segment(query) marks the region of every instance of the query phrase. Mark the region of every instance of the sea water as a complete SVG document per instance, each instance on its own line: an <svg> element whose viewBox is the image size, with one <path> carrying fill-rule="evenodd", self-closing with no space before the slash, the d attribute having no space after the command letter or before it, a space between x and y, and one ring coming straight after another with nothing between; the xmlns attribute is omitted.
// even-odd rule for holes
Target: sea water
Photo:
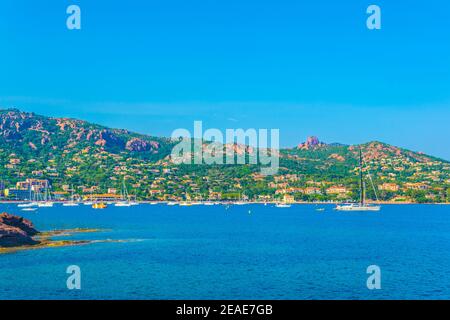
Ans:
<svg viewBox="0 0 450 320"><path fill-rule="evenodd" d="M290 208L277 208L272 205L216 206L196 206L186 207L159 205L144 205L129 207L109 207L105 210L93 210L90 206L41 208L35 212L23 212L13 205L0 205L0 210L24 216L32 220L39 230L82 228L99 228L102 232L76 234L66 239L112 240L127 240L123 242L102 242L79 246L38 249L0 255L0 299L450 299L450 206L438 205L384 205L381 212L336 212L331 205L294 205ZM367 267L375 264L381 268L381 290L369 290L367 286ZM67 266L78 265L81 271L81 290L68 290L67 285ZM326 208L322 213L318 208Z"/></svg>

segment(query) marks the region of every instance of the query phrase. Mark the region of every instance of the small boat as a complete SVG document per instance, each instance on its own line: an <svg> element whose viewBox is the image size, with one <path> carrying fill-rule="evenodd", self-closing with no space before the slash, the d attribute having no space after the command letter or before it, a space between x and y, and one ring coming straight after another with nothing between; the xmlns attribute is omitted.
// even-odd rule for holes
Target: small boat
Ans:
<svg viewBox="0 0 450 320"><path fill-rule="evenodd" d="M202 203L206 206L213 206L216 204L212 202L204 202L206 203Z"/></svg>
<svg viewBox="0 0 450 320"><path fill-rule="evenodd" d="M32 212L37 210L37 208L27 207L22 209L21 210L21 211Z"/></svg>
<svg viewBox="0 0 450 320"><path fill-rule="evenodd" d="M94 205L93 204L93 202L87 201L89 202L84 202L83 205L90 206Z"/></svg>
<svg viewBox="0 0 450 320"><path fill-rule="evenodd" d="M277 204L275 206L278 208L290 208L291 206L291 204L287 201L286 196L282 202L275 203Z"/></svg>
<svg viewBox="0 0 450 320"><path fill-rule="evenodd" d="M79 204L75 202L68 202L61 204L66 207L72 207L79 206Z"/></svg>
<svg viewBox="0 0 450 320"><path fill-rule="evenodd" d="M178 205L183 206L191 206L194 204L190 202L182 202Z"/></svg>
<svg viewBox="0 0 450 320"><path fill-rule="evenodd" d="M63 206L68 207L74 207L79 205L76 201L75 203L74 197L73 186L72 184L71 191L72 189L71 194L71 200L69 202L63 203Z"/></svg>
<svg viewBox="0 0 450 320"><path fill-rule="evenodd" d="M17 205L17 207L21 208L25 208L34 207L38 205L39 204L35 202L32 202L28 203L22 203Z"/></svg>
<svg viewBox="0 0 450 320"><path fill-rule="evenodd" d="M119 202L116 202L114 205L114 206L119 207L129 207L132 205L128 202L123 201Z"/></svg>
<svg viewBox="0 0 450 320"><path fill-rule="evenodd" d="M150 205L157 205L159 203L155 202L150 202Z"/></svg>
<svg viewBox="0 0 450 320"><path fill-rule="evenodd" d="M245 201L244 200L242 194L243 193L239 193L239 200L233 203L235 205L240 205L238 206L244 205L246 205L249 204Z"/></svg>
<svg viewBox="0 0 450 320"><path fill-rule="evenodd" d="M43 201L45 202L40 202L38 203L38 207L53 207L54 203L49 201Z"/></svg>
<svg viewBox="0 0 450 320"><path fill-rule="evenodd" d="M290 204L284 203L277 203L276 206L278 208L290 208L291 206Z"/></svg>
<svg viewBox="0 0 450 320"><path fill-rule="evenodd" d="M100 202L101 203L94 203L92 206L93 209L106 209L107 207L108 206L104 203Z"/></svg>

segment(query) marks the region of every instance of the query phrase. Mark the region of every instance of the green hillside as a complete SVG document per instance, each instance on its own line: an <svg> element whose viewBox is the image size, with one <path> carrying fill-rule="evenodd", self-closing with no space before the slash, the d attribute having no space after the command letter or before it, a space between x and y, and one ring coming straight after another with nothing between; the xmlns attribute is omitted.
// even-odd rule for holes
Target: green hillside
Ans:
<svg viewBox="0 0 450 320"><path fill-rule="evenodd" d="M300 201L358 199L358 154L360 146L363 150L369 198L375 199L375 194L370 185L369 173L380 200L391 201L443 202L450 200L450 163L434 157L377 142L372 142L357 146L323 143L314 137L294 148L280 150L280 169L277 175L265 177L259 174L260 168L256 165L174 165L169 156L175 142L169 139L138 134L121 129L113 129L75 119L46 117L13 109L0 110L0 179L6 188L15 189L17 183L28 178L49 180L53 191L65 193L70 185L74 185L76 194L101 193L120 188L124 177L131 192L141 199L175 200L194 199L235 199L244 197L253 200L268 200L281 199L286 195Z"/></svg>

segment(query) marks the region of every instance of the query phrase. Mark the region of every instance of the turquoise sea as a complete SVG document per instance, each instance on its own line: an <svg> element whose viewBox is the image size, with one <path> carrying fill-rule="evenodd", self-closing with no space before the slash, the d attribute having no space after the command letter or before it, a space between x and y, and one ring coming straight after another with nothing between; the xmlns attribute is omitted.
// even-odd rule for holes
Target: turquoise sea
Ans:
<svg viewBox="0 0 450 320"><path fill-rule="evenodd" d="M185 207L158 205L143 205L135 207L110 207L105 210L94 210L87 206L40 208L37 212L25 213L11 205L0 205L0 210L25 216L33 221L39 230L79 228L102 228L104 232L74 235L70 239L117 239L130 241L119 243L98 243L82 246L40 249L0 255L0 299L450 299L450 206L428 205L384 205L381 212L335 212L332 206L298 205L282 209L271 205L219 206L199 206ZM381 269L382 290L368 291L366 268L371 265L378 265ZM81 269L81 290L68 290L66 268L70 265L78 265ZM315 211L319 207L326 207L324 212Z"/></svg>

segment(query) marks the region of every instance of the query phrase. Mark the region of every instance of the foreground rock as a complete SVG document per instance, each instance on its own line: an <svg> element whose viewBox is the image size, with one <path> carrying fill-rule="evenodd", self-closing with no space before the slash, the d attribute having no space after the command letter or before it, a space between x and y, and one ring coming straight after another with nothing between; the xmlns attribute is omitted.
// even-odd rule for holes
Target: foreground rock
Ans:
<svg viewBox="0 0 450 320"><path fill-rule="evenodd" d="M16 216L6 213L0 213L0 247L14 247L28 245L34 245L38 243L38 242L32 238L39 233L34 227L34 225L28 220L21 217Z"/></svg>
<svg viewBox="0 0 450 320"><path fill-rule="evenodd" d="M51 248L72 246L111 242L129 242L124 240L113 240L109 239L99 240L64 240L60 239L56 240L51 239L54 237L69 237L78 233L93 233L103 231L99 229L93 229L81 228L61 230L56 230L40 232L36 230L32 222L24 218L6 213L0 213L0 254L11 253L19 251L46 248Z"/></svg>

